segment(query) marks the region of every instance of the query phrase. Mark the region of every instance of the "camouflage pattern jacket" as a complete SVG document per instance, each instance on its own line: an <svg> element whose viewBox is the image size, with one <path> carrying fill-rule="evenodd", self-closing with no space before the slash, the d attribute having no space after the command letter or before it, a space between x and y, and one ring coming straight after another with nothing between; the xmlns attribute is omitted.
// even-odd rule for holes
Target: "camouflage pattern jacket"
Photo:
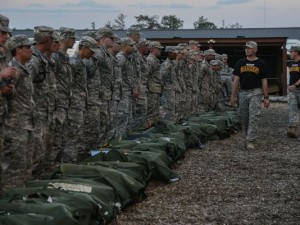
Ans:
<svg viewBox="0 0 300 225"><path fill-rule="evenodd" d="M150 54L149 55L147 58L148 65L149 67L149 71L148 88L149 92L160 93L162 92L162 77L160 73L160 62L154 55Z"/></svg>

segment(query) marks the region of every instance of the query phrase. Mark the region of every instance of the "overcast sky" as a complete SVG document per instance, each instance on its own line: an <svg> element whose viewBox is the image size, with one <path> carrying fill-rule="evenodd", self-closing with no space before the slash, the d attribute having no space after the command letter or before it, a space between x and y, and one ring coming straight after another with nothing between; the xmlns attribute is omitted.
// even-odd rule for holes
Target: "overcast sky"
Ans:
<svg viewBox="0 0 300 225"><path fill-rule="evenodd" d="M91 28L91 22L95 22L97 28L102 27L109 20L113 21L120 13L126 14L126 26L136 23L134 16L141 15L157 15L161 17L165 15L175 15L184 21L184 28L193 28L193 24L199 16L203 16L221 28L223 19L226 25L233 24L237 22L245 28L252 27L300 27L300 5L299 0L195 0L153 0L149 1L135 0L68 0L1 0L0 6L0 13L10 18L10 28L17 28L19 29L32 28L37 25L47 25L56 28L63 26L81 29Z"/></svg>

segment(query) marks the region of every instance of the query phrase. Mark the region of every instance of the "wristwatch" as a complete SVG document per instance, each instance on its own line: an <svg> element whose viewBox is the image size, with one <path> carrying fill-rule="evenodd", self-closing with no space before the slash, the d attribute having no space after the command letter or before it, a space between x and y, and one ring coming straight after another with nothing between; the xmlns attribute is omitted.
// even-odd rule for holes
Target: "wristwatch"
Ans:
<svg viewBox="0 0 300 225"><path fill-rule="evenodd" d="M264 96L264 99L269 99L269 96Z"/></svg>

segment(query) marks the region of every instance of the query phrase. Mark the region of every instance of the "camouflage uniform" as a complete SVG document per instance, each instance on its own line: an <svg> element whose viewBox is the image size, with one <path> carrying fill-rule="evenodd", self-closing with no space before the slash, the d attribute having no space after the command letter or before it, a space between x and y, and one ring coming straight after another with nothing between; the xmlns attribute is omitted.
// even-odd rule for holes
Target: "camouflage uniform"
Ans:
<svg viewBox="0 0 300 225"><path fill-rule="evenodd" d="M2 186L7 188L23 186L26 181L30 178L33 167L32 162L34 148L33 141L33 122L34 102L32 97L33 93L33 88L31 75L27 67L23 65L14 58L9 64L17 69L16 77L14 79L13 77L14 85L13 93L6 96L7 104L7 112L5 118L5 124L4 145L3 156L1 164L2 171L1 178ZM9 44L9 49L12 50L19 46L30 45L34 43L33 41L29 41L26 35L18 35L10 39Z"/></svg>
<svg viewBox="0 0 300 225"><path fill-rule="evenodd" d="M147 121L151 123L156 123L159 119L159 118L160 96L162 92L162 78L160 72L160 62L154 55L150 54L147 58L147 60L149 68L148 91L147 100Z"/></svg>
<svg viewBox="0 0 300 225"><path fill-rule="evenodd" d="M298 127L299 119L300 100L300 88L297 88L296 91L292 92L293 91L289 91L288 96L288 111L289 127Z"/></svg>
<svg viewBox="0 0 300 225"><path fill-rule="evenodd" d="M82 59L76 54L70 58L70 62L72 69L72 80L70 88L71 93L70 100L70 108L68 111L68 116L67 120L68 120L66 131L66 138L65 143L62 160L64 162L77 162L78 153L83 150L83 138L84 112L86 111L87 93L87 74L85 66Z"/></svg>
<svg viewBox="0 0 300 225"><path fill-rule="evenodd" d="M161 72L163 83L163 90L161 100L162 98L163 114L163 119L168 120L174 122L176 122L177 118L175 108L175 96L176 90L180 89L179 84L177 81L175 69L175 63L169 59L167 58L165 62L162 64L161 68Z"/></svg>
<svg viewBox="0 0 300 225"><path fill-rule="evenodd" d="M46 153L46 137L48 130L48 87L48 83L49 69L48 62L45 56L37 49L33 46L33 56L29 64L30 72L32 76L34 88L34 92L33 97L35 103L34 122L35 129L34 130L34 139L35 149L33 162L35 167L42 164Z"/></svg>
<svg viewBox="0 0 300 225"><path fill-rule="evenodd" d="M100 144L101 126L100 113L100 109L102 104L100 96L100 76L99 63L98 59L95 55L88 59L83 59L86 68L87 74L87 109L84 116L84 134L82 139L85 144L85 149L87 150L98 147Z"/></svg>
<svg viewBox="0 0 300 225"><path fill-rule="evenodd" d="M188 104L190 104L190 102L188 103L186 102L187 98L187 88L185 80L187 71L186 69L188 69L187 64L185 61L186 60L182 60L178 62L177 73L176 72L177 78L177 80L179 84L180 88L179 104L178 105L176 108L177 108L177 121L179 121L185 118L187 111L186 113L185 107L188 107Z"/></svg>
<svg viewBox="0 0 300 225"><path fill-rule="evenodd" d="M116 130L115 136L118 140L119 139L126 136L132 129L132 123L133 125L132 118L132 104L133 100L132 91L134 90L138 90L139 85L138 80L138 75L139 74L135 73L134 64L132 61L133 59L129 56L125 55L124 52L121 52L117 54L117 58L119 63L120 69L122 76L122 99L119 104L118 109L118 123L117 121L118 126L118 130Z"/></svg>
<svg viewBox="0 0 300 225"><path fill-rule="evenodd" d="M199 86L200 86L200 96L199 101L200 112L202 112L209 111L211 106L210 104L212 99L211 98L211 93L212 75L212 71L210 66L208 62L204 60L202 63L200 70L200 74L201 78L200 82L201 82Z"/></svg>
<svg viewBox="0 0 300 225"><path fill-rule="evenodd" d="M54 53L53 57L56 62L57 68L57 72L55 73L56 79L56 94L55 98L56 108L53 116L54 124L55 122L54 129L54 140L53 140L51 152L48 152L47 157L47 161L52 163L56 161L61 162L61 155L63 151L65 143L65 139L66 131L68 110L70 106L70 97L71 95L70 88L72 77L72 69L69 60L68 54L62 51L57 52L59 53Z"/></svg>

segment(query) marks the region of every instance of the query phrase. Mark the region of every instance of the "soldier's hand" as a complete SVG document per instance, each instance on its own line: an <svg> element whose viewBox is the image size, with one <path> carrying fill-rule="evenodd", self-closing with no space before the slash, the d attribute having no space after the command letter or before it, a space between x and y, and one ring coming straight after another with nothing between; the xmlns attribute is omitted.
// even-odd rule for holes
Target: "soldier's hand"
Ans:
<svg viewBox="0 0 300 225"><path fill-rule="evenodd" d="M291 92L297 91L296 90L297 87L295 85L291 85L292 86L289 86L288 90Z"/></svg>
<svg viewBox="0 0 300 225"><path fill-rule="evenodd" d="M7 95L11 94L13 90L13 86L12 85L8 85L4 87L1 89L1 91L3 95Z"/></svg>
<svg viewBox="0 0 300 225"><path fill-rule="evenodd" d="M264 99L264 107L268 108L269 107L270 103L269 99Z"/></svg>
<svg viewBox="0 0 300 225"><path fill-rule="evenodd" d="M12 78L15 77L17 69L16 71L16 68L12 67L8 67L0 71L0 77L4 79Z"/></svg>
<svg viewBox="0 0 300 225"><path fill-rule="evenodd" d="M230 101L231 105L235 107L236 107L237 99L236 97L232 96L231 95Z"/></svg>

